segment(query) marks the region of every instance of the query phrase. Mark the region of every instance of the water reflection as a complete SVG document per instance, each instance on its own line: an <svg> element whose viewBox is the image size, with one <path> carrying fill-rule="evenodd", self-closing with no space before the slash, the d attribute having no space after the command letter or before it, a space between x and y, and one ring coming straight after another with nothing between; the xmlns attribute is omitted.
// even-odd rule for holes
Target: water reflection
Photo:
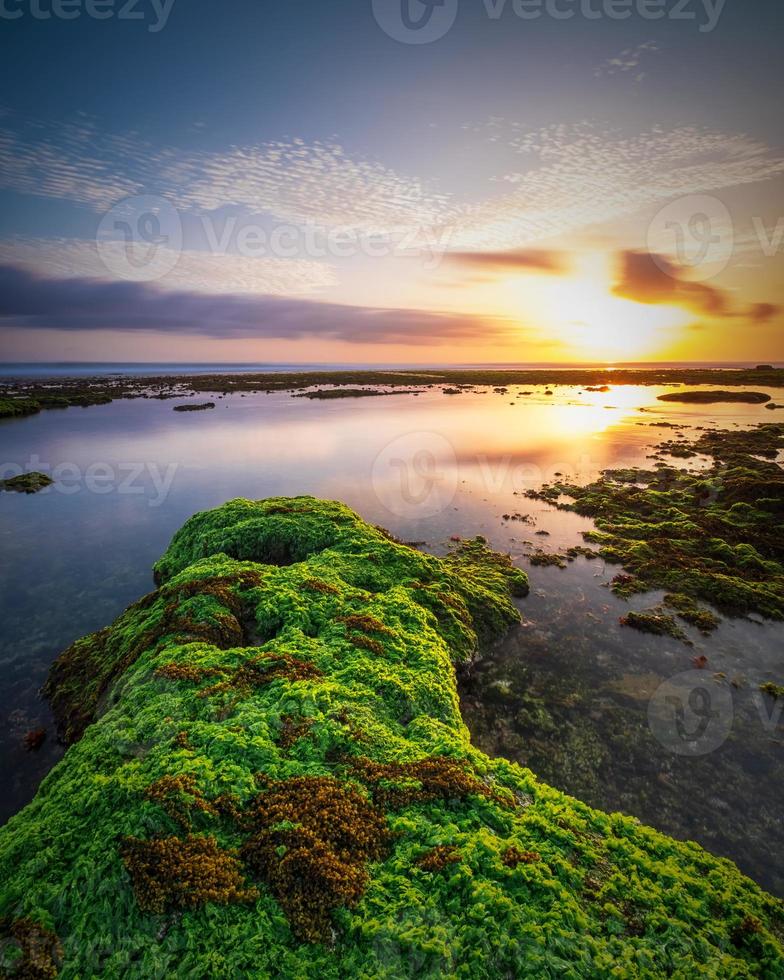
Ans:
<svg viewBox="0 0 784 980"><path fill-rule="evenodd" d="M215 411L179 415L170 402L132 401L41 415L0 425L4 477L23 467L57 471L57 485L34 497L0 495L0 530L5 558L0 576L0 712L4 720L0 749L3 819L25 804L61 750L50 737L36 754L24 750L24 733L51 723L37 693L52 659L75 638L110 622L123 608L152 587L150 567L188 515L231 498L309 493L341 499L402 538L444 553L453 535L482 534L529 570L533 593L520 604L527 622L460 681L466 720L480 746L522 762L554 784L600 807L622 809L679 836L693 838L734 859L767 886L784 893L779 787L782 781L780 718L764 724L753 695L760 680L781 680L781 626L727 620L709 640L694 634L694 650L667 638L644 636L618 626L618 616L629 608L604 586L617 569L579 559L566 569L530 568L526 557L535 546L555 550L579 543L590 521L525 499L521 492L560 475L583 483L607 466L643 464L653 442L674 435L649 423L665 420L689 426L748 424L771 420L772 412L746 405L681 406L657 402L658 387L618 387L606 392L516 387L449 395L436 388L413 395L317 402L280 393L217 398ZM702 654L709 660L704 675L730 691L733 715L729 737L716 750L695 759L672 753L655 738L647 721L650 698L664 678L691 669L691 657ZM651 605L656 597L636 597L636 607Z"/></svg>

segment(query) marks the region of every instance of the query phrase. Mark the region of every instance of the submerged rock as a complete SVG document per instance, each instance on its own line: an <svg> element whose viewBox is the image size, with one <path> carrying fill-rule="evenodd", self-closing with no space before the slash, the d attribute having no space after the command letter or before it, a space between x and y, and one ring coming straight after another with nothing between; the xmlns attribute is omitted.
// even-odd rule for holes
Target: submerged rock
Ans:
<svg viewBox="0 0 784 980"><path fill-rule="evenodd" d="M185 404L172 407L174 412L191 412L215 409L216 406L214 402L205 402L207 403Z"/></svg>
<svg viewBox="0 0 784 980"><path fill-rule="evenodd" d="M748 391L701 390L697 391L686 391L666 393L658 396L658 400L669 402L676 402L706 404L721 402L734 402L739 403L762 404L771 400L771 396L765 393Z"/></svg>
<svg viewBox="0 0 784 980"><path fill-rule="evenodd" d="M53 484L54 481L47 475L36 471L33 471L0 481L0 491L16 492L20 493L31 494L38 492Z"/></svg>
<svg viewBox="0 0 784 980"><path fill-rule="evenodd" d="M46 688L69 749L30 805L0 830L0 912L6 933L0 966L12 973L35 945L46 954L46 975L127 977L398 976L779 976L784 970L784 909L729 862L639 825L631 818L594 810L539 782L529 771L473 749L459 713L454 667L520 620L511 596L527 593L527 577L480 541L463 541L444 559L417 552L365 523L341 504L296 498L233 502L188 520L156 567L158 589L128 609L113 626L75 643L55 664Z"/></svg>

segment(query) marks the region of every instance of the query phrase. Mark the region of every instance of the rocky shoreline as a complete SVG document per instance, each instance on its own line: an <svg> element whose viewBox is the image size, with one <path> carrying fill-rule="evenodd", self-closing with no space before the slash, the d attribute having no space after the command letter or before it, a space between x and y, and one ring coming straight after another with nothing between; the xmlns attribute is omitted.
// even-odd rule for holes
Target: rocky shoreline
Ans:
<svg viewBox="0 0 784 980"><path fill-rule="evenodd" d="M163 400L207 393L226 395L234 393L269 392L308 393L309 398L360 397L388 393L388 389L415 389L440 388L451 394L485 388L501 393L510 385L577 385L593 391L604 391L610 385L700 385L784 387L784 369L761 365L754 369L641 368L637 369L581 368L510 370L464 369L404 371L362 370L272 373L129 376L107 376L41 379L10 378L0 383L0 419L23 417L44 410L106 404L118 399L150 398Z"/></svg>

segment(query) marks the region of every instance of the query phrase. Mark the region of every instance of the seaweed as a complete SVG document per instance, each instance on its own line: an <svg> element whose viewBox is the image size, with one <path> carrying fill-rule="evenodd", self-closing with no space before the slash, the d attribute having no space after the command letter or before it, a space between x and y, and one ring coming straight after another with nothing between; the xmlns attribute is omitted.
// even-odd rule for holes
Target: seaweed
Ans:
<svg viewBox="0 0 784 980"><path fill-rule="evenodd" d="M784 537L780 516L784 509L784 471L774 460L784 446L784 427L767 422L748 430L710 430L686 445L686 450L714 457L710 468L692 472L666 467L653 470L635 470L631 474L606 471L599 480L585 486L556 484L539 492L540 498L595 519L596 529L583 535L605 560L624 565L624 572L612 579L611 590L624 597L653 589L664 589L671 597L668 603L686 621L705 631L713 629L715 617L698 606L700 600L730 615L745 615L755 612L772 619L784 619Z"/></svg>
<svg viewBox="0 0 784 980"><path fill-rule="evenodd" d="M143 840L130 836L122 841L120 851L124 865L132 881L133 890L140 909L157 915L171 909L194 909L209 903L250 903L258 898L258 890L246 885L241 864L235 852L220 847L215 837L189 835L184 838L172 837Z"/></svg>
<svg viewBox="0 0 784 980"><path fill-rule="evenodd" d="M18 952L12 968L8 971L3 971L0 975L17 980L52 980L58 976L63 956L63 950L59 938L48 928L28 917L24 917L12 920L0 920L0 936L4 942L10 941Z"/></svg>
<svg viewBox="0 0 784 980"><path fill-rule="evenodd" d="M0 481L0 491L15 492L29 494L34 494L52 485L54 482L48 475L38 472L30 472Z"/></svg>
<svg viewBox="0 0 784 980"><path fill-rule="evenodd" d="M677 639L686 641L687 637L674 618L659 608L640 611L630 611L619 619L621 625L630 627L642 632L650 633L656 635L665 635Z"/></svg>
<svg viewBox="0 0 784 980"><path fill-rule="evenodd" d="M442 559L397 543L338 503L297 498L233 502L188 520L157 565L158 589L129 608L114 624L74 645L53 669L46 689L72 734L72 743L30 804L0 829L0 916L37 922L60 938L63 976L147 977L464 975L521 977L639 975L780 976L784 970L782 906L729 863L616 814L592 810L503 759L490 759L472 746L459 711L455 670L521 620L514 598L527 592L526 575L479 540L459 543ZM11 940L3 946L1 968L12 974L21 952ZM759 922L759 930L732 937L748 916ZM377 642L382 655L355 644L354 636Z"/></svg>
<svg viewBox="0 0 784 980"><path fill-rule="evenodd" d="M416 865L424 871L430 873L436 873L441 871L451 864L459 863L461 860L461 855L458 849L449 845L439 845L430 849L421 855L416 860Z"/></svg>

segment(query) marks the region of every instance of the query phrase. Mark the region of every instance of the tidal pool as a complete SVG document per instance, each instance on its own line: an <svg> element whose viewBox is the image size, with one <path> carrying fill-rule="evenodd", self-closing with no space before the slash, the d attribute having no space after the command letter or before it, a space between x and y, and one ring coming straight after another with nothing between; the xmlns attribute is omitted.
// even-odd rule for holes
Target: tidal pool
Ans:
<svg viewBox="0 0 784 980"><path fill-rule="evenodd" d="M439 387L412 394L315 402L284 393L217 396L215 410L175 414L176 401L136 400L85 409L73 408L0 423L0 480L31 468L52 474L56 484L34 496L0 493L0 528L4 557L0 578L0 767L3 783L0 818L5 820L31 799L41 779L62 754L39 690L51 662L72 640L111 622L127 605L152 588L151 566L189 515L236 497L310 494L341 499L369 520L426 549L442 554L456 537L484 535L493 547L510 552L531 578L531 595L519 603L525 623L469 670L459 671L464 718L480 748L527 764L546 781L600 808L628 812L676 837L693 839L735 861L766 888L784 895L784 833L781 816L784 775L784 719L757 689L765 680L784 684L783 625L752 620L725 620L709 638L687 627L694 646L622 627L617 620L630 608L648 608L661 597L652 593L625 603L606 588L619 566L578 558L564 569L531 566L527 557L536 548L555 551L580 543L591 521L524 498L524 491L560 477L586 483L607 467L644 465L656 442L694 434L695 427L744 427L780 416L757 405L681 405L656 401L666 388L619 386L603 393L568 386L485 388L449 396ZM26 732L46 727L49 736L37 752L25 748ZM767 389L777 403L784 403L784 390ZM659 421L687 427L675 430L651 425ZM692 660L704 656L708 662L698 671ZM700 459L675 463L699 467Z"/></svg>

